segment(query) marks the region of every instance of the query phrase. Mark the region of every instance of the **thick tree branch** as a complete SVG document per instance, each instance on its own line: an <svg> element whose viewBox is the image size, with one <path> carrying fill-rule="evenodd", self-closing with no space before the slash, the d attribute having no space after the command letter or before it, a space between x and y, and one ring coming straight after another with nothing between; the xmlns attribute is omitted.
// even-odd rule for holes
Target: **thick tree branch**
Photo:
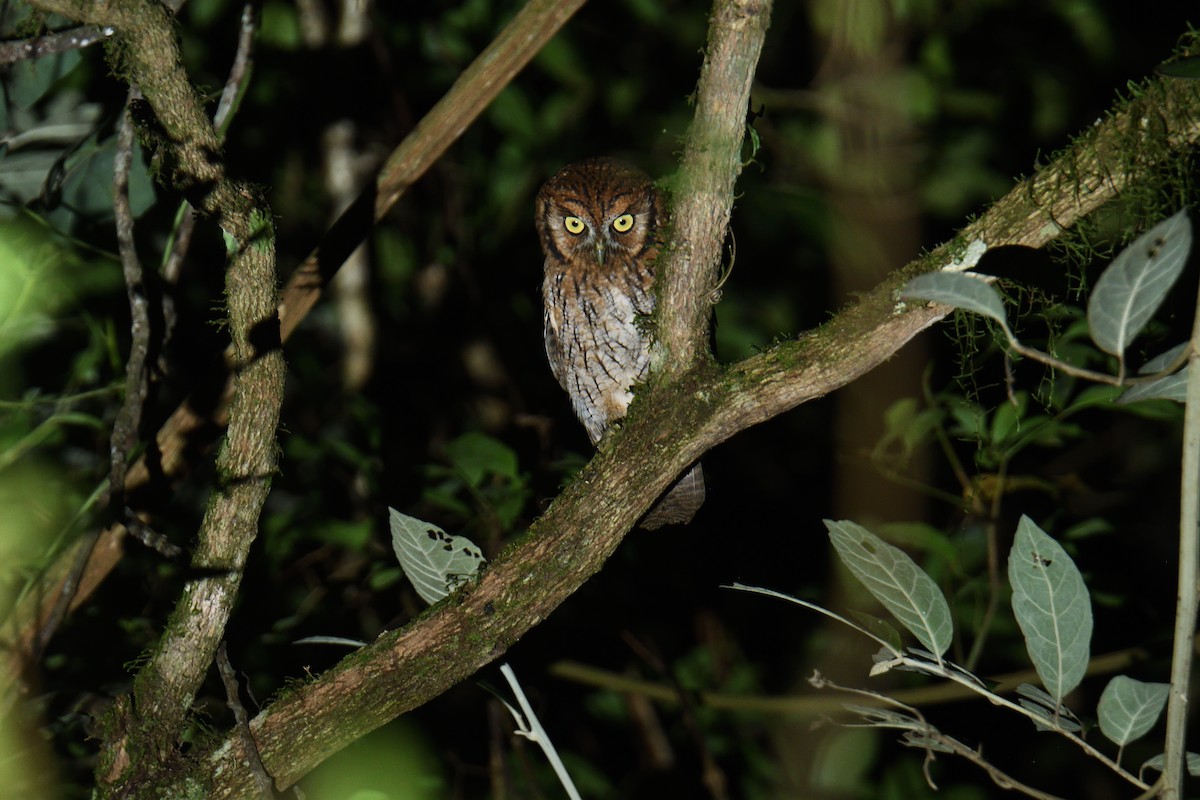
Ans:
<svg viewBox="0 0 1200 800"><path fill-rule="evenodd" d="M672 222L668 246L655 267L659 275L655 369L673 374L687 370L707 348L712 295L731 213L735 182L742 169L742 148L753 78L770 19L771 0L733 0L715 3L709 30L709 38L695 99L695 114L688 133L678 179L672 188Z"/></svg>
<svg viewBox="0 0 1200 800"><path fill-rule="evenodd" d="M724 369L702 362L657 391L653 403L636 403L620 430L523 538L498 557L477 582L398 631L388 633L309 684L287 692L250 722L264 762L281 787L290 784L339 747L434 697L499 656L515 639L540 622L602 566L634 523L678 473L712 447L740 431L845 385L887 358L946 313L945 308L905 307L896 301L896 292L911 273L948 266L969 240L1040 247L1124 189L1148 180L1164 159L1200 140L1200 96L1189 83L1156 80L1137 98L1091 130L961 232L961 236L900 271L819 330ZM194 766L194 775L215 775L211 798L233 798L251 791L253 776L243 768L238 738L232 737ZM707 209L719 221L719 210Z"/></svg>

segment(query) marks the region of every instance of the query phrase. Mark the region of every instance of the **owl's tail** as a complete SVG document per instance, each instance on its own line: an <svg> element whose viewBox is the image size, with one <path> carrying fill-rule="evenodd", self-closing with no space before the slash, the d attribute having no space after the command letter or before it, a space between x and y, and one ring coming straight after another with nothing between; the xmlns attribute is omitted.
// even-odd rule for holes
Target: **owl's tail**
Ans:
<svg viewBox="0 0 1200 800"><path fill-rule="evenodd" d="M669 524L684 524L689 523L705 500L705 487L703 471L701 463L696 463L650 510L638 525L645 530L653 530Z"/></svg>

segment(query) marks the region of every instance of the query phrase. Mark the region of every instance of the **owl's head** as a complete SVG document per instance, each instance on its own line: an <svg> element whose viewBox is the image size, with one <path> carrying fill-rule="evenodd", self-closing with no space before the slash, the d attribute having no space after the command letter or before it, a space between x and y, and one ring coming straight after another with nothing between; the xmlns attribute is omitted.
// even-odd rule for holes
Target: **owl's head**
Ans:
<svg viewBox="0 0 1200 800"><path fill-rule="evenodd" d="M594 158L564 166L541 187L536 200L536 222L543 249L548 258L561 262L581 262L602 265L619 255L629 259L643 258L657 244L656 229L661 213L660 195L646 174L617 160L606 158Z"/></svg>

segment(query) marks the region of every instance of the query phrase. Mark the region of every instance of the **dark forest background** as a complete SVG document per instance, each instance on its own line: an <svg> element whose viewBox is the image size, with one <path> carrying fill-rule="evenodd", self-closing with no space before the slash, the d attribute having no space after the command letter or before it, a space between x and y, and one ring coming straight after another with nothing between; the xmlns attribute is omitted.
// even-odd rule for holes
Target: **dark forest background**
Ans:
<svg viewBox="0 0 1200 800"><path fill-rule="evenodd" d="M987 602L985 515L1006 543L1023 512L1067 543L1096 599L1095 653L1142 647L1140 678L1165 681L1174 601L1178 426L1173 413L1078 412L1043 439L1006 450L998 427L1058 412L1077 387L1039 368L1015 368L1027 406L1007 422L1004 361L984 329L945 323L861 382L739 435L703 457L710 495L692 525L629 536L602 572L506 654L586 797L903 798L935 797L921 776L921 753L899 747L887 732L812 726L817 714L774 707L767 700L814 694L804 681L815 668L846 685L906 687L903 675L868 680L872 644L797 608L720 588L733 580L774 588L838 609L874 607L834 564L821 519L854 519L904 547L938 579L970 630ZM387 531L387 505L471 538L492 555L537 517L591 451L544 359L539 292L542 260L532 222L536 188L564 162L614 154L664 178L676 169L705 41L708 4L662 0L591 0L397 205L365 244L363 285L332 291L285 346L289 375L280 436L281 460L228 635L230 656L260 703L285 684L336 664L344 649L294 642L316 634L371 640L423 608L398 571ZM752 98L752 137L732 219L735 262L716 309L715 357L726 363L819 325L889 271L945 239L1165 60L1195 14L1192 3L1103 0L783 2L776 3ZM130 319L112 225L111 174L116 120L126 94L97 47L5 66L0 91L0 605L9 603L64 542L106 518L89 498L108 470L108 439L124 381ZM336 179L360 186L517 9L509 0L381 3L366 9L360 33L339 38L333 2L263 2L252 75L224 145L230 173L263 186L277 224L279 266L284 276L316 245L340 207ZM95 754L88 727L160 631L186 577L179 563L135 543L99 591L63 624L44 654L35 704L43 734L3 748L36 757L48 797L87 797ZM556 797L560 794L536 750L521 743L483 685L503 686L494 667L346 749L301 783L310 798ZM201 221L179 276L164 287L178 318L156 366L142 431L153 432L227 344L221 324L224 249L219 231ZM1022 779L1068 797L1128 797L1071 747L974 700L926 707L929 717ZM1018 303L1023 336L1070 348L1073 305L1123 233L1119 212L1095 223L1086 247L999 254L983 266L1034 286ZM190 76L216 99L234 55L241 5L227 0L190 0L179 12L178 31ZM209 455L184 483L138 497L156 533L184 549L193 541L213 475ZM132 189L141 259L155 270L173 227L179 196L150 180L158 167L139 153ZM991 676L1028 667L1015 624L1003 603L975 669ZM974 767L942 756L932 768L942 797L963 800L1005 795ZM971 479L965 488L933 436L905 436L918 409L942 409L951 450ZM0 5L4 38L17 39L66 24L11 1ZM229 724L215 669L193 722L197 739ZM621 677L684 691L683 705L613 689ZM1159 334L1189 328L1193 276ZM1081 687L1078 708L1094 709L1100 678ZM965 418L982 420L992 438L971 436ZM701 691L735 698L711 705Z"/></svg>

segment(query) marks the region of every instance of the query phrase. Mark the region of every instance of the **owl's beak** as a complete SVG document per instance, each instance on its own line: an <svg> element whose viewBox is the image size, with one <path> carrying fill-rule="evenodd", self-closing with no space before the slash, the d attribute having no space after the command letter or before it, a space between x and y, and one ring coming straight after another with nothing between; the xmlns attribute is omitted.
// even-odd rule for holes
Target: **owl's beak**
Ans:
<svg viewBox="0 0 1200 800"><path fill-rule="evenodd" d="M602 237L597 237L594 244L596 253L596 260L599 265L604 265L606 254L606 240Z"/></svg>

